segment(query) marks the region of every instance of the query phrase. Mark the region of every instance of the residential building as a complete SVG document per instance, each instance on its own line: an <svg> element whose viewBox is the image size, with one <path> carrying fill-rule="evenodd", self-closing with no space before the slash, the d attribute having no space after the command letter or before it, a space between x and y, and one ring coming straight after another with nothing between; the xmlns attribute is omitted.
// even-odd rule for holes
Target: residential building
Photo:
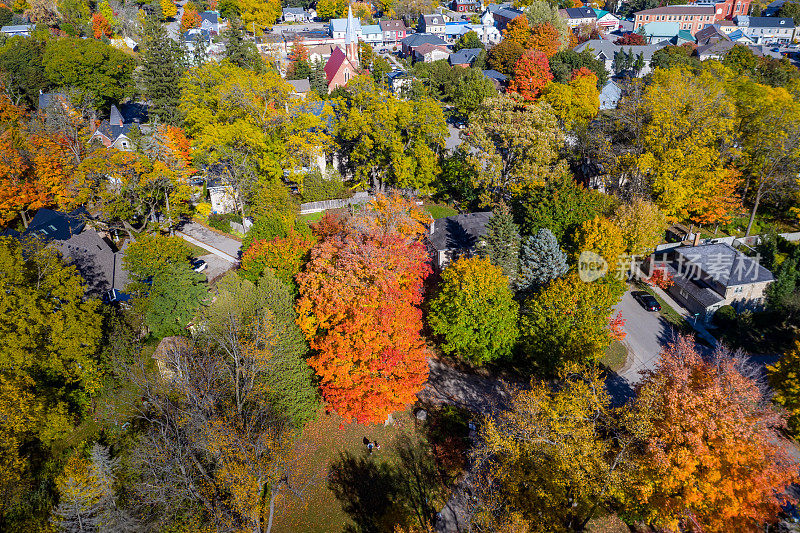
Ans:
<svg viewBox="0 0 800 533"><path fill-rule="evenodd" d="M427 240L428 248L431 254L434 266L441 270L451 261L463 256L473 256L487 232L487 225L492 216L492 212L475 212L436 219L431 224Z"/></svg>
<svg viewBox="0 0 800 533"><path fill-rule="evenodd" d="M459 13L471 13L480 11L482 7L480 0L452 0L451 5L452 11Z"/></svg>
<svg viewBox="0 0 800 533"><path fill-rule="evenodd" d="M507 25L510 22L519 16L523 14L523 11L512 7L512 4L508 3L502 4L490 4L487 8L486 12L481 16L481 20L484 25L494 25L497 29L502 31Z"/></svg>
<svg viewBox="0 0 800 533"><path fill-rule="evenodd" d="M715 23L715 10L713 6L691 5L676 5L661 7L635 12L634 31L638 31L642 27L652 22L676 22L679 26L678 30L688 30L693 36L706 26Z"/></svg>
<svg viewBox="0 0 800 533"><path fill-rule="evenodd" d="M89 142L99 141L104 146L108 148L114 148L122 150L133 150L133 146L130 135L130 130L132 126L140 122L132 120L125 121L122 114L116 105L112 104L109 119L103 120L90 137Z"/></svg>
<svg viewBox="0 0 800 533"><path fill-rule="evenodd" d="M492 69L487 70L483 70L482 72L484 76L492 82L498 92L504 92L507 86L508 78L504 74Z"/></svg>
<svg viewBox="0 0 800 533"><path fill-rule="evenodd" d="M757 44L789 43L793 41L795 32L795 26L792 18L767 17L760 17L738 16L735 20L740 31Z"/></svg>
<svg viewBox="0 0 800 533"><path fill-rule="evenodd" d="M335 39L344 39L345 35L348 31L348 21L350 17L347 18L331 19L330 24L330 36ZM352 30L357 38L361 40L362 34L361 20L356 18L352 24Z"/></svg>
<svg viewBox="0 0 800 533"><path fill-rule="evenodd" d="M38 111L46 113L48 109L57 104L62 105L66 109L71 105L65 93L46 93L40 92L38 100Z"/></svg>
<svg viewBox="0 0 800 533"><path fill-rule="evenodd" d="M641 28L649 44L657 44L666 41L674 45L678 45L690 42L693 43L697 41L689 30L680 29L680 24L676 22L671 22L657 21L646 24Z"/></svg>
<svg viewBox="0 0 800 533"><path fill-rule="evenodd" d="M406 71L396 70L387 74L387 80L389 88L394 94L402 96L406 94L411 88L413 79L408 74Z"/></svg>
<svg viewBox="0 0 800 533"><path fill-rule="evenodd" d="M572 28L588 25L594 25L597 21L597 14L591 7L581 7L579 8L571 8L559 9L559 14L566 20L568 25Z"/></svg>
<svg viewBox="0 0 800 533"><path fill-rule="evenodd" d="M421 33L427 33L444 36L446 23L444 16L439 14L433 14L431 15L421 15L418 22L417 31Z"/></svg>
<svg viewBox="0 0 800 533"><path fill-rule="evenodd" d="M329 44L325 44L323 45L317 45L308 47L309 55L309 62L312 64L318 62L325 63L330 57L337 46Z"/></svg>
<svg viewBox="0 0 800 533"><path fill-rule="evenodd" d="M719 60L723 59L728 52L738 45L747 46L755 57L769 57L780 58L782 54L770 50L767 45L750 45L730 40L721 40L710 44L697 47L696 54L701 61L708 59L714 59Z"/></svg>
<svg viewBox="0 0 800 533"><path fill-rule="evenodd" d="M91 217L83 207L67 213L43 208L38 211L20 238L35 237L58 250L67 263L74 265L86 282L86 293L93 296L100 296L113 289L122 291L128 281L128 274L122 267L122 258L125 249L118 250L95 230L86 226Z"/></svg>
<svg viewBox="0 0 800 533"><path fill-rule="evenodd" d="M205 30L214 35L218 35L220 31L219 12L215 11L207 11L200 13L201 21L200 29Z"/></svg>
<svg viewBox="0 0 800 533"><path fill-rule="evenodd" d="M381 20L379 24L383 32L383 41L386 46L394 46L399 45L402 40L407 36L407 30L405 24L400 20Z"/></svg>
<svg viewBox="0 0 800 533"><path fill-rule="evenodd" d="M309 12L304 9L300 7L285 7L282 11L282 17L284 22L309 22L313 20L313 18Z"/></svg>
<svg viewBox="0 0 800 533"><path fill-rule="evenodd" d="M776 16L782 7L786 0L775 0L767 5L764 9L761 14L763 16Z"/></svg>
<svg viewBox="0 0 800 533"><path fill-rule="evenodd" d="M344 38L345 42L344 49L338 47L334 50L325 66L324 70L328 84L328 89L329 93L338 87L342 87L346 85L350 79L357 75L359 69L358 46L358 40L357 27L360 32L361 25L359 20L352 17L352 8L349 6Z"/></svg>
<svg viewBox="0 0 800 533"><path fill-rule="evenodd" d="M441 36L423 33L416 33L408 36L401 41L403 55L407 56L412 56L415 48L425 44L439 45L444 47L447 44Z"/></svg>
<svg viewBox="0 0 800 533"><path fill-rule="evenodd" d="M449 43L453 43L465 33L466 33L467 21L461 21L459 22L447 22L445 25L444 39Z"/></svg>
<svg viewBox="0 0 800 533"><path fill-rule="evenodd" d="M381 45L383 44L383 32L379 24L373 25L366 25L362 26L362 40L372 46Z"/></svg>
<svg viewBox="0 0 800 533"><path fill-rule="evenodd" d="M0 33L7 37L20 36L30 36L34 29L35 29L35 25L31 24L25 25L12 25L4 26L0 28Z"/></svg>
<svg viewBox="0 0 800 533"><path fill-rule="evenodd" d="M206 48L210 47L212 40L211 32L212 31L200 28L191 28L182 35L182 39L188 51L192 52L199 46L203 46Z"/></svg>
<svg viewBox="0 0 800 533"><path fill-rule="evenodd" d="M620 26L620 19L611 13L607 11L599 9L594 9L596 17L596 23L599 28L607 32L613 32L619 30Z"/></svg>
<svg viewBox="0 0 800 533"><path fill-rule="evenodd" d="M609 80L602 88L599 95L599 110L606 110L617 109L618 103L622 96L622 89L618 84L611 80Z"/></svg>
<svg viewBox="0 0 800 533"><path fill-rule="evenodd" d="M286 80L293 88L292 92L290 96L298 98L305 100L307 93L311 91L311 88L309 79L302 79L300 80Z"/></svg>
<svg viewBox="0 0 800 533"><path fill-rule="evenodd" d="M449 56L449 62L451 66L459 66L467 68L471 67L475 60L484 49L479 48L470 48L466 49L462 49L454 53Z"/></svg>
<svg viewBox="0 0 800 533"><path fill-rule="evenodd" d="M615 58L623 54L631 58L635 61L640 57L642 68L637 72L632 72L638 77L644 76L650 72L650 64L653 54L660 49L669 44L667 41L657 44L652 44L636 46L632 45L617 45L610 41L598 39L588 41L577 46L574 50L580 52L587 50L597 59L603 61L605 68L614 75L618 69L615 69Z"/></svg>
<svg viewBox="0 0 800 533"><path fill-rule="evenodd" d="M236 195L234 189L217 177L209 178L206 186L208 193L213 213L223 214L236 212L238 209L238 203L236 200Z"/></svg>
<svg viewBox="0 0 800 533"><path fill-rule="evenodd" d="M646 266L650 273L659 268L671 275L674 283L668 290L671 296L697 316L699 320L708 321L719 308L725 305L731 305L740 312L746 309L758 309L764 306L766 288L775 280L772 273L751 258L727 244L720 243L692 246L680 246L653 255Z"/></svg>
<svg viewBox="0 0 800 533"><path fill-rule="evenodd" d="M431 62L446 59L451 55L449 50L446 46L429 43L425 43L414 48L413 53L413 58L415 62Z"/></svg>

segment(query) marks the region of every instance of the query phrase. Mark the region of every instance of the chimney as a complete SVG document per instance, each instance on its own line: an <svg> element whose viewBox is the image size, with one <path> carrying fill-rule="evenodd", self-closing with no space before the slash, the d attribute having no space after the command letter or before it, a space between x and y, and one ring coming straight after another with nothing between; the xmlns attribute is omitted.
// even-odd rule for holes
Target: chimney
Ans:
<svg viewBox="0 0 800 533"><path fill-rule="evenodd" d="M432 218L430 225L430 234L433 234L435 229L435 219Z"/></svg>
<svg viewBox="0 0 800 533"><path fill-rule="evenodd" d="M694 237L692 245L694 247L696 247L700 245L700 233L698 232L697 231L694 235Z"/></svg>

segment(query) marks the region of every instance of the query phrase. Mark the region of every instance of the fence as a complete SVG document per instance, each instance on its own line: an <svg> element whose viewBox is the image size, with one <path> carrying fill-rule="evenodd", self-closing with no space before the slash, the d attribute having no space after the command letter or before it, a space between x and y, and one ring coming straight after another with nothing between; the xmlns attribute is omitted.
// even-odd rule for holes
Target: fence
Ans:
<svg viewBox="0 0 800 533"><path fill-rule="evenodd" d="M356 192L353 197L345 199L338 199L304 203L300 205L300 214L303 215L320 212L332 209L336 209L346 207L350 205L363 203L369 201L371 198L368 192Z"/></svg>

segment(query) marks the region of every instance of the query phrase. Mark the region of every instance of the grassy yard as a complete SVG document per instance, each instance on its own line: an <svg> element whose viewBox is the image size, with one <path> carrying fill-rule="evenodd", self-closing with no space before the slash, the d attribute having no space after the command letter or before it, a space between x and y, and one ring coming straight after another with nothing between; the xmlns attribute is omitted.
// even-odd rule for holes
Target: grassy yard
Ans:
<svg viewBox="0 0 800 533"><path fill-rule="evenodd" d="M435 219L451 216L458 214L456 210L451 207L445 205L432 204L423 206L425 210Z"/></svg>
<svg viewBox="0 0 800 533"><path fill-rule="evenodd" d="M299 215L298 218L300 221L304 222L309 225L317 222L321 220L324 214L324 210L320 212L307 214L308 215Z"/></svg>
<svg viewBox="0 0 800 533"><path fill-rule="evenodd" d="M418 524L419 517L432 517L444 504L449 494L446 487L452 480L443 475L422 428L418 427L412 412L396 413L394 426L345 424L339 416L322 414L318 420L307 425L296 448L299 460L293 477L308 487L302 497L284 496L278 503L273 531L277 533L338 533L344 531L361 531L392 532L394 523ZM364 437L380 444L381 448L370 454L363 442Z"/></svg>
<svg viewBox="0 0 800 533"><path fill-rule="evenodd" d="M618 341L612 341L604 355L599 361L599 362L615 372L621 369L625 364L627 360L628 351L625 345Z"/></svg>

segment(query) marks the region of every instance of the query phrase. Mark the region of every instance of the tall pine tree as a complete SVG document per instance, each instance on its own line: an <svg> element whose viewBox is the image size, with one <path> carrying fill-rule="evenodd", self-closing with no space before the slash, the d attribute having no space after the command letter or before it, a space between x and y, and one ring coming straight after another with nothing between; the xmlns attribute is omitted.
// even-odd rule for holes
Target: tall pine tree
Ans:
<svg viewBox="0 0 800 533"><path fill-rule="evenodd" d="M241 23L239 19L234 19L230 21L228 30L225 33L226 41L225 58L241 68L254 70L260 72L264 64L254 43L245 40L245 36L240 27Z"/></svg>
<svg viewBox="0 0 800 533"><path fill-rule="evenodd" d="M150 115L159 117L162 122L176 125L181 121L178 109L180 97L180 88L179 81L185 70L184 54L179 45L168 34L166 27L158 21L155 17L151 16L146 19L144 31L143 50L140 56L140 72L139 79L144 96L150 100Z"/></svg>
<svg viewBox="0 0 800 533"><path fill-rule="evenodd" d="M482 244L477 248L480 255L487 258L495 265L500 267L505 275L512 281L516 279L518 271L518 259L520 243L520 235L517 227L514 223L510 210L505 203L500 203L487 225L487 233Z"/></svg>
<svg viewBox="0 0 800 533"><path fill-rule="evenodd" d="M543 286L566 273L568 269L567 256L560 248L556 238L550 230L545 228L540 230L535 234L526 238L520 251L519 272L517 283L517 288L522 291Z"/></svg>

